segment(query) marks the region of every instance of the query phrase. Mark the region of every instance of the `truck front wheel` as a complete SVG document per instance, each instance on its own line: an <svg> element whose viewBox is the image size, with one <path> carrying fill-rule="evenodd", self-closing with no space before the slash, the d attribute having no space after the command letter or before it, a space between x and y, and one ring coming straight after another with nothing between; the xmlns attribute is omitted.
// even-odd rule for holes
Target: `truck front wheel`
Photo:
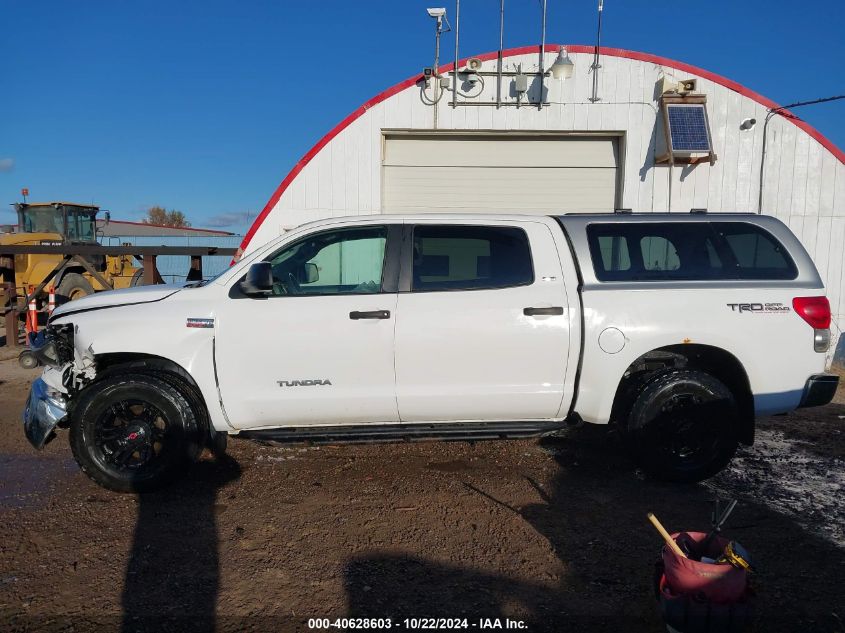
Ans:
<svg viewBox="0 0 845 633"><path fill-rule="evenodd" d="M75 458L83 471L99 485L117 492L147 492L159 489L183 474L200 453L202 444L196 416L188 400L175 385L147 374L130 374L97 381L80 394L78 403L73 411L70 427L70 443Z"/></svg>
<svg viewBox="0 0 845 633"><path fill-rule="evenodd" d="M707 479L721 470L728 464L737 449L738 409L732 393L721 381L702 371L681 369L659 374L644 382L632 406L628 420L627 430L637 462L649 474L663 480L691 483Z"/></svg>

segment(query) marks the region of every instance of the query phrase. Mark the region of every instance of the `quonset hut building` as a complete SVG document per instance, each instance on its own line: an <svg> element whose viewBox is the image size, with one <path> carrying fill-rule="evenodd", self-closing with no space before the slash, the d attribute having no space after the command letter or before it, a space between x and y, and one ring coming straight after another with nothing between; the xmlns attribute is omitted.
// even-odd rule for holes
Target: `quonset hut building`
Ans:
<svg viewBox="0 0 845 633"><path fill-rule="evenodd" d="M812 255L827 286L836 330L841 330L845 308L842 246L845 242L845 154L815 129L789 112L769 113L778 105L735 82L699 68L646 53L609 48L600 48L600 71L595 73L593 46L546 47L543 55L533 46L503 51L500 74L497 52L472 58L441 68L439 76L410 78L371 98L334 127L286 175L246 235L240 248L246 253L296 225L322 218L344 215L415 212L613 212L619 208L640 212L747 212L774 215L790 226ZM548 69L562 70L556 79Z"/></svg>

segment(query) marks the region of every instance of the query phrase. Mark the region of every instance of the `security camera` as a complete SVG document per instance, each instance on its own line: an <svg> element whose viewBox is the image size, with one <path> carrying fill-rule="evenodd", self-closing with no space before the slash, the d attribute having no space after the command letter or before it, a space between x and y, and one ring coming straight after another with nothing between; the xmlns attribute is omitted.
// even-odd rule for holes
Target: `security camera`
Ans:
<svg viewBox="0 0 845 633"><path fill-rule="evenodd" d="M427 12L430 17L435 18L442 18L446 13L446 8L427 8Z"/></svg>

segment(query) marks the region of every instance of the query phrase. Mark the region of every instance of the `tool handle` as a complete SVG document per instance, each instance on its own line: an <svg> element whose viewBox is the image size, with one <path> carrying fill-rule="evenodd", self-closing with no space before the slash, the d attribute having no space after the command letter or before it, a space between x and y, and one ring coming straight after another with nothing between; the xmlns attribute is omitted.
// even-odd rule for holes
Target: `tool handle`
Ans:
<svg viewBox="0 0 845 633"><path fill-rule="evenodd" d="M686 556L675 541L665 529L653 513L650 512L646 515L649 520L661 535L666 543L675 554L683 558L687 558Z"/></svg>
<svg viewBox="0 0 845 633"><path fill-rule="evenodd" d="M725 510L717 520L714 526L714 530L718 531L726 521L734 509L737 504L737 500L733 499L729 504Z"/></svg>

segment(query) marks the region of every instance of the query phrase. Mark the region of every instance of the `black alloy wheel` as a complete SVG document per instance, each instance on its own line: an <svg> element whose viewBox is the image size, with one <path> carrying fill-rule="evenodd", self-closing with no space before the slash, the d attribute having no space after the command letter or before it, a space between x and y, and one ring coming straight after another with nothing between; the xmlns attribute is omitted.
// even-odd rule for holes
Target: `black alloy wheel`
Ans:
<svg viewBox="0 0 845 633"><path fill-rule="evenodd" d="M117 492L145 492L157 490L182 475L199 456L204 444L203 425L198 422L198 413L179 381L169 381L153 374L123 374L98 380L80 393L71 415L70 440L74 456L84 472L98 484Z"/></svg>
<svg viewBox="0 0 845 633"><path fill-rule="evenodd" d="M631 438L636 460L645 471L660 479L681 482L697 482L712 476L726 466L734 454L738 445L737 432L739 426L738 409L733 395L725 385L710 374L695 370L673 370L655 376L644 383L630 411L627 434Z"/></svg>

